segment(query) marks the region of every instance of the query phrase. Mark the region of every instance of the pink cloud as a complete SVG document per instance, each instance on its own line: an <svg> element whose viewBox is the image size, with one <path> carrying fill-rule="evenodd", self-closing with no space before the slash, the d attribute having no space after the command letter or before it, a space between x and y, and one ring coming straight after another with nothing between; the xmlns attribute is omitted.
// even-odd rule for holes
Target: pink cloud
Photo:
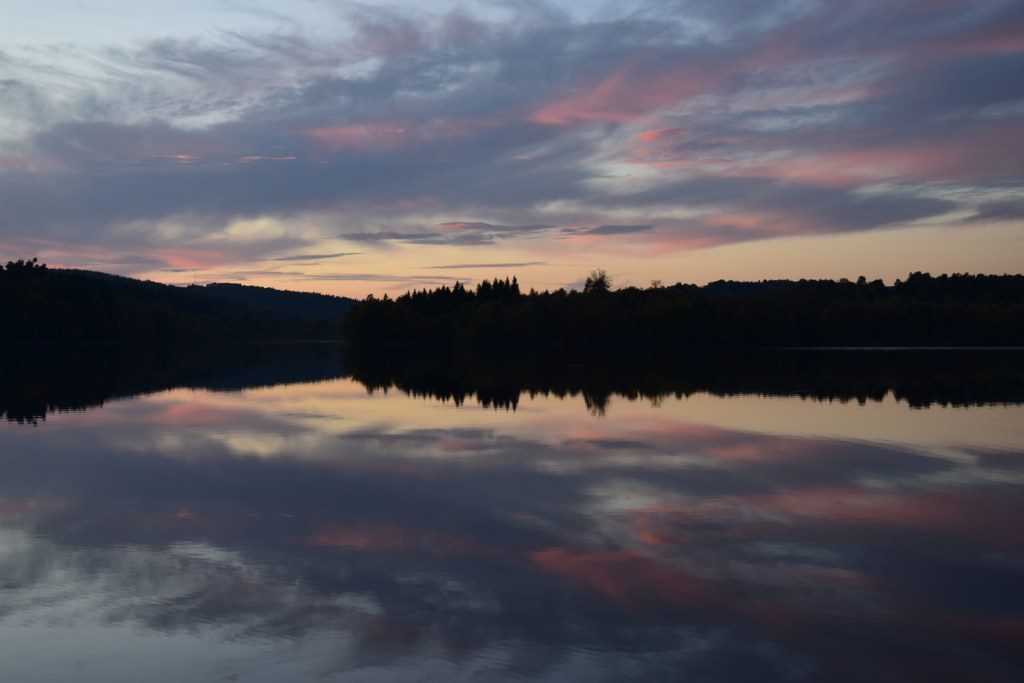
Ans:
<svg viewBox="0 0 1024 683"><path fill-rule="evenodd" d="M232 263L238 261L237 257L223 251L192 249L157 249L144 252L147 256L164 261L172 268L197 269L203 269Z"/></svg>
<svg viewBox="0 0 1024 683"><path fill-rule="evenodd" d="M39 167L39 163L25 156L0 156L0 172L6 171L13 172L28 172L34 170Z"/></svg>
<svg viewBox="0 0 1024 683"><path fill-rule="evenodd" d="M411 137L403 125L394 123L385 124L364 124L320 127L306 130L302 134L321 143L330 150L343 150L347 149L362 151L397 149L410 141Z"/></svg>
<svg viewBox="0 0 1024 683"><path fill-rule="evenodd" d="M755 162L732 169L732 174L753 175L834 187L856 186L865 182L891 180L936 181L963 181L1012 175L1024 168L1021 155L1024 150L1024 131L1004 125L992 124L986 130L950 138L884 146L865 146L858 149L812 152L792 155L785 158Z"/></svg>
<svg viewBox="0 0 1024 683"><path fill-rule="evenodd" d="M163 159L183 164L193 164L201 160L201 157L197 155L184 153L174 153L172 154L155 154L151 156L154 158Z"/></svg>
<svg viewBox="0 0 1024 683"><path fill-rule="evenodd" d="M511 119L505 115L490 115L474 118L457 118L439 117L416 123L395 121L379 123L369 123L319 127L301 131L299 135L316 140L332 151L351 150L362 152L379 151L389 151L421 144L428 141L470 138L505 124Z"/></svg>
<svg viewBox="0 0 1024 683"><path fill-rule="evenodd" d="M265 161L293 161L297 159L297 157L293 155L285 156L270 156L270 157L259 155L247 155L238 159L237 163L242 164L247 164Z"/></svg>
<svg viewBox="0 0 1024 683"><path fill-rule="evenodd" d="M131 163L149 160L158 163L172 163L184 165L192 165L213 160L220 161L242 152L234 144L226 139L215 139L209 135L193 134L175 134L172 139L152 138L129 131L122 139L111 136L88 141L98 161L117 163Z"/></svg>
<svg viewBox="0 0 1024 683"><path fill-rule="evenodd" d="M424 196L398 199L396 203L404 208L411 209L419 209L440 204L441 200L436 195L422 195Z"/></svg>
<svg viewBox="0 0 1024 683"><path fill-rule="evenodd" d="M239 258L225 251L190 248L150 248L142 247L128 251L112 251L106 248L43 238L21 238L3 245L10 252L36 255L53 267L113 269L117 272L140 272L166 266L180 269L199 270L238 262Z"/></svg>
<svg viewBox="0 0 1024 683"><path fill-rule="evenodd" d="M667 128L647 130L637 134L636 139L641 142L651 142L665 138L675 138L687 132L685 128L673 127Z"/></svg>
<svg viewBox="0 0 1024 683"><path fill-rule="evenodd" d="M579 92L543 105L528 117L528 121L553 126L563 126L594 121L629 123L660 108L674 104L685 98L714 90L718 85L718 75L714 69L701 70L701 66L678 66L651 72L641 63L635 62L620 67L593 86L580 88Z"/></svg>
<svg viewBox="0 0 1024 683"><path fill-rule="evenodd" d="M856 187L865 183L896 180L953 182L1010 177L1023 170L1024 130L1007 122L987 122L983 128L958 131L956 135L940 139L912 140L896 143L881 143L851 138L849 148L836 148L834 141L806 135L801 141L790 138L761 138L755 134L727 136L693 136L691 132L672 129L645 131L635 138L643 143L625 149L624 161L665 170L685 170L703 174L733 177L762 177L834 188Z"/></svg>
<svg viewBox="0 0 1024 683"><path fill-rule="evenodd" d="M681 64L678 59L673 66L652 68L643 60L638 59L617 68L593 85L579 87L577 92L544 104L529 115L528 120L546 125L563 126L594 121L629 123L661 109L704 94L720 94L738 86L736 79L754 71L770 70L785 78L786 72L812 59L812 54L794 41L787 40L784 32L778 32L738 58L714 61L694 59ZM843 103L866 98L875 92L867 83L807 87L805 77L794 77L793 82L800 87L796 90L772 88L760 98L778 98L778 102L759 102L760 107L788 107ZM644 143L674 136L686 131L674 127L641 132L636 139Z"/></svg>

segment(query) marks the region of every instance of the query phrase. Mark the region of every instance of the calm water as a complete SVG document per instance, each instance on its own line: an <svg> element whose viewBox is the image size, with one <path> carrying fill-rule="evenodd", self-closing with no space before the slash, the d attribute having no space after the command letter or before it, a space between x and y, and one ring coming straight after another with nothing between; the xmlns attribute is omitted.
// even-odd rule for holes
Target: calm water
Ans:
<svg viewBox="0 0 1024 683"><path fill-rule="evenodd" d="M835 361L761 360L634 375L627 369L606 380L587 367L551 370L391 372L387 366L351 371L328 349L288 357L100 360L85 356L7 363L0 418L0 679L7 681L342 681L907 680L1020 680L1024 668L1024 416L1019 369L983 363L961 375L956 355L931 354L923 371L909 353L864 365L858 355Z"/></svg>

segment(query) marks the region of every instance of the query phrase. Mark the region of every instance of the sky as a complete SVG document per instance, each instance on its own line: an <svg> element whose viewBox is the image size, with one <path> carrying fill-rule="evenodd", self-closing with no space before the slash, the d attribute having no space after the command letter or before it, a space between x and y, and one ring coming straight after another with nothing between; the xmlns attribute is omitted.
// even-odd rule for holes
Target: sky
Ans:
<svg viewBox="0 0 1024 683"><path fill-rule="evenodd" d="M616 285L789 277L903 278L909 271L1019 273L1024 259L1024 4L1016 0L643 0L616 2L425 0L384 4L333 0L33 0L0 0L0 260L36 256L54 266L90 268L172 283L228 281L362 297L510 274L536 289L578 287L590 268L606 268Z"/></svg>

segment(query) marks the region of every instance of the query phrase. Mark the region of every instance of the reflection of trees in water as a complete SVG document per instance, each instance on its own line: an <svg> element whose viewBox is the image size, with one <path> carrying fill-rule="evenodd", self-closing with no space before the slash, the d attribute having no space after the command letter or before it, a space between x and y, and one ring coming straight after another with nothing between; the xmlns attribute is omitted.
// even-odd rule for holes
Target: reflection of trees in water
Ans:
<svg viewBox="0 0 1024 683"><path fill-rule="evenodd" d="M180 387L226 390L333 379L349 375L371 391L395 388L411 396L434 398L459 405L469 401L498 410L516 411L523 394L581 398L592 415L603 415L614 397L649 400L656 405L669 396L679 398L695 393L794 396L819 400L878 401L890 394L916 408L934 404L960 406L1024 402L1024 351L775 351L679 356L657 355L641 358L610 354L581 357L552 354L522 354L498 357L475 354L410 354L408 350L372 354L343 353L341 346L329 344L248 344L181 349L137 348L9 348L0 369L0 415L13 422L35 423L53 411L82 410L102 405L106 400Z"/></svg>
<svg viewBox="0 0 1024 683"><path fill-rule="evenodd" d="M0 414L10 421L34 424L51 412L86 409L103 405L107 400L181 387L231 390L288 383L333 379L343 375L339 346L329 344L298 344L251 343L229 346L202 346L190 348L132 347L43 347L12 347L5 350L7 357L0 367Z"/></svg>
<svg viewBox="0 0 1024 683"><path fill-rule="evenodd" d="M607 405L610 397L606 395L599 396L584 394L583 396L587 408L591 415L598 417L603 417L606 413Z"/></svg>
<svg viewBox="0 0 1024 683"><path fill-rule="evenodd" d="M692 355L686 358L662 355L640 359L611 354L572 358L550 354L520 355L497 359L474 354L411 354L405 349L393 353L347 354L346 366L353 377L372 391L395 387L412 396L432 397L459 405L474 397L481 406L515 410L522 394L545 394L563 398L581 395L589 412L603 416L613 396L634 400L643 398L658 406L666 397L682 398L691 394L792 396L817 400L880 401L890 394L914 407L941 405L962 406L1024 402L1024 350L758 351Z"/></svg>

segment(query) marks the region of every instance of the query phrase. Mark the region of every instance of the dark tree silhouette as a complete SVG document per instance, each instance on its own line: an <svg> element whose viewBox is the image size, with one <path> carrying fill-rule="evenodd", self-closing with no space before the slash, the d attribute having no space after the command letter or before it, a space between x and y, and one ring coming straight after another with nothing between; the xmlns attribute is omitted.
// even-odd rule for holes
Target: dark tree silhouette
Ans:
<svg viewBox="0 0 1024 683"><path fill-rule="evenodd" d="M230 284L177 287L89 271L48 268L36 259L12 261L0 268L0 342L174 342L213 339L280 339L339 338L343 316L356 304L351 299Z"/></svg>
<svg viewBox="0 0 1024 683"><path fill-rule="evenodd" d="M584 289L584 293L593 294L603 294L610 291L612 285L611 278L604 269L593 269L585 280Z"/></svg>
<svg viewBox="0 0 1024 683"><path fill-rule="evenodd" d="M33 258L29 260L20 259L17 261L8 261L4 270L13 275L22 275L45 271L48 266L44 263L39 263L38 258Z"/></svg>
<svg viewBox="0 0 1024 683"><path fill-rule="evenodd" d="M410 292L390 302L369 298L357 306L345 321L345 337L355 345L411 345L436 349L454 347L515 349L519 350L611 348L640 354L659 349L723 347L850 346L1014 346L1024 344L1024 275L931 275L916 272L888 287L879 280L777 280L754 282L717 281L704 286L681 284L612 290L606 272L594 271L583 292L560 290L521 294L517 281L506 278L482 281L472 293L458 286Z"/></svg>

